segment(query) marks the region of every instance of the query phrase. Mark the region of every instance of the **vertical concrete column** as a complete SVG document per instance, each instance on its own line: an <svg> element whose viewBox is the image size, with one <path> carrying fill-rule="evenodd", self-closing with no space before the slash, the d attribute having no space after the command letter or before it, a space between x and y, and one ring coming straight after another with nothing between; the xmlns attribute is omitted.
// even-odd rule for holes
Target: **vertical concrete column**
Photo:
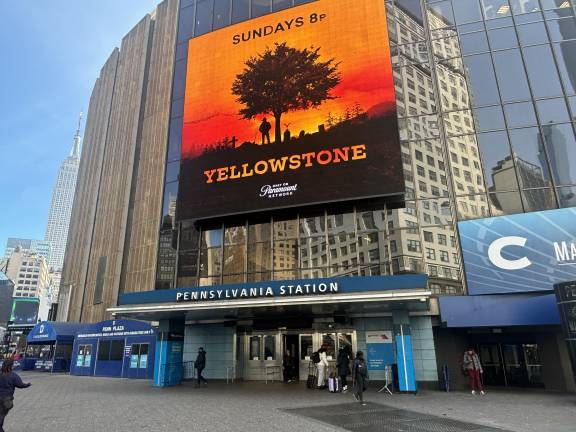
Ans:
<svg viewBox="0 0 576 432"><path fill-rule="evenodd" d="M180 384L183 378L183 357L184 335L184 319L161 320L157 337L154 372L154 386L161 387L171 386Z"/></svg>
<svg viewBox="0 0 576 432"><path fill-rule="evenodd" d="M407 310L394 310L392 314L397 368L398 368L398 383L400 392L417 392L413 355L410 319Z"/></svg>

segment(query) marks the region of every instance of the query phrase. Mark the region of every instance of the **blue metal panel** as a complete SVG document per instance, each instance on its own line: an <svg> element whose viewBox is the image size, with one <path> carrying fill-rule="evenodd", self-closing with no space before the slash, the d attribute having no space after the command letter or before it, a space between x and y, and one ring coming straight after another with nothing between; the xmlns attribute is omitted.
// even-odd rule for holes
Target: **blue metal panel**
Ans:
<svg viewBox="0 0 576 432"><path fill-rule="evenodd" d="M65 342L72 343L76 334L83 329L86 328L86 324L61 322L56 322L42 321L34 326L27 337L27 344L48 344L56 342L61 343Z"/></svg>
<svg viewBox="0 0 576 432"><path fill-rule="evenodd" d="M177 289L148 291L136 293L126 293L119 296L118 305L128 305L158 303L176 302L178 297L186 293L199 292L212 292L217 295L209 300L241 298L237 295L243 290L248 290L252 288L265 289L270 288L273 293L272 297L286 297L282 293L282 289L287 290L291 287L319 286L323 283L329 287L333 284L337 284L338 288L337 293L355 293L375 291L386 291L408 289L427 289L427 274L411 274L405 275L358 277L330 278L276 281L270 281L254 284L236 284L208 287L181 288ZM218 294L224 295L228 292L232 297L217 298ZM325 292L325 294L335 294L332 292Z"/></svg>
<svg viewBox="0 0 576 432"><path fill-rule="evenodd" d="M469 295L519 292L551 291L555 283L576 279L576 208L554 210L466 221L458 223Z"/></svg>
<svg viewBox="0 0 576 432"><path fill-rule="evenodd" d="M439 298L441 319L449 327L494 327L517 326L560 325L560 318L554 295L550 294L539 295L531 294L513 294L511 295L459 296L447 296Z"/></svg>
<svg viewBox="0 0 576 432"><path fill-rule="evenodd" d="M410 329L409 326L403 325L399 325L397 330L395 332L396 354L396 360L398 371L398 380L399 390L402 392L417 392L417 387L414 366L412 347L412 338L409 333Z"/></svg>

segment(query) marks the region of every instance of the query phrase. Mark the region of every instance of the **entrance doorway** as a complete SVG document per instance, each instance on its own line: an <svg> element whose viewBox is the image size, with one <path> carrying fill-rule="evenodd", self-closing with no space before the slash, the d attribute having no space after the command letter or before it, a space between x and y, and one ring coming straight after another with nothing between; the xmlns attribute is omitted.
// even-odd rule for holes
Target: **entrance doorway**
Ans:
<svg viewBox="0 0 576 432"><path fill-rule="evenodd" d="M486 385L516 387L543 387L542 370L539 347L537 344L486 343L478 345L478 352L484 371L484 380Z"/></svg>
<svg viewBox="0 0 576 432"><path fill-rule="evenodd" d="M289 366L290 376L296 380L305 381L312 366L311 361L312 353L325 346L329 367L335 370L338 350L343 347L351 353L355 352L357 345L355 331L339 329L332 331L297 330L262 331L237 334L236 377L246 380L272 380L277 381L284 380L285 365Z"/></svg>

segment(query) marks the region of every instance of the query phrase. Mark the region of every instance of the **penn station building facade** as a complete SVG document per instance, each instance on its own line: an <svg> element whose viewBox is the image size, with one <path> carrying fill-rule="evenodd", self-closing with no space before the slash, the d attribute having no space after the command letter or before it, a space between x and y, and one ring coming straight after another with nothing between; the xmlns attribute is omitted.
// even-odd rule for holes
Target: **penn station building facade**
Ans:
<svg viewBox="0 0 576 432"><path fill-rule="evenodd" d="M340 348L366 352L371 378L379 380L390 370L400 391L465 384L459 368L463 351L472 346L479 352L489 385L574 390L574 379L553 293L554 284L576 279L575 258L532 257L531 236L509 230L529 229L540 240L555 226L567 246L576 236L570 217L576 202L576 29L574 4L569 0L316 0L165 0L124 37L102 68L92 94L59 300L59 320L93 322L114 318L145 320L158 327L154 383L167 386L185 378L200 346L207 350L206 378L254 380L280 379L286 358L294 359L300 380L307 377L311 354L323 346L333 364ZM523 245L489 237L497 231L500 236L527 238ZM530 266L508 265L524 258Z"/></svg>

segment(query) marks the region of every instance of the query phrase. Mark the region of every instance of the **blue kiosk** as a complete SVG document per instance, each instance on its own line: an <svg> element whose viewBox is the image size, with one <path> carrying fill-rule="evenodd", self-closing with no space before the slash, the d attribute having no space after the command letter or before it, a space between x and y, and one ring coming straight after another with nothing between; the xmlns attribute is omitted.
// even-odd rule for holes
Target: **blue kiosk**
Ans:
<svg viewBox="0 0 576 432"><path fill-rule="evenodd" d="M27 337L27 345L26 354L22 364L22 370L34 370L50 372L66 372L70 371L72 352L75 336L80 330L86 326L85 324L61 322L52 322L44 321L35 325Z"/></svg>
<svg viewBox="0 0 576 432"><path fill-rule="evenodd" d="M84 326L76 335L72 355L72 364L70 370L72 375L151 379L153 377L156 339L156 329L146 322L131 320L110 320Z"/></svg>

